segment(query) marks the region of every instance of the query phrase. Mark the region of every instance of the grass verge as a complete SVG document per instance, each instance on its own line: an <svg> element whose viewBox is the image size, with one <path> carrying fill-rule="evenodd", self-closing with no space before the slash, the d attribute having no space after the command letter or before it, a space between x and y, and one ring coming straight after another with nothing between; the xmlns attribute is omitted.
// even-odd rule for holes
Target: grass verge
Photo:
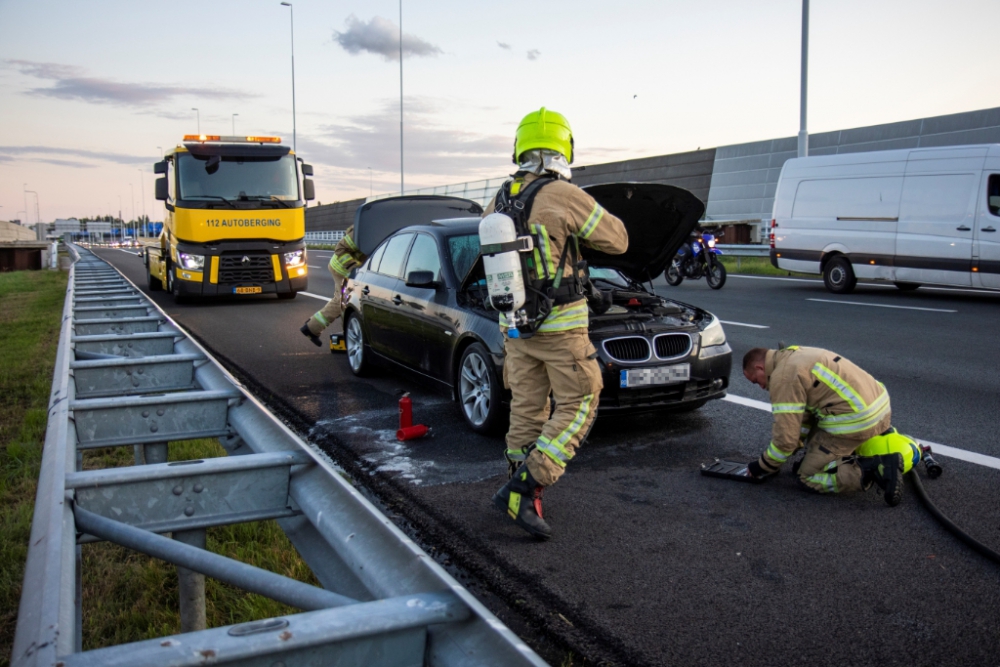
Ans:
<svg viewBox="0 0 1000 667"><path fill-rule="evenodd" d="M723 255L721 260L728 273L736 274L749 275L787 276L806 276L815 278L818 276L807 274L803 274L775 268L767 257L736 257Z"/></svg>
<svg viewBox="0 0 1000 667"><path fill-rule="evenodd" d="M0 500L0 667L9 665L47 420L47 410L67 279L66 273L41 271L0 274L0 397ZM176 567L112 544L98 543L82 547L83 593L83 644L84 650L178 633L180 627ZM210 551L315 585L316 580L275 521L209 528L207 540ZM206 609L209 628L297 612L274 601L207 578L206 583ZM209 458L226 454L216 440L196 440L170 444L170 460ZM132 465L133 449L121 447L87 451L83 464L86 469Z"/></svg>

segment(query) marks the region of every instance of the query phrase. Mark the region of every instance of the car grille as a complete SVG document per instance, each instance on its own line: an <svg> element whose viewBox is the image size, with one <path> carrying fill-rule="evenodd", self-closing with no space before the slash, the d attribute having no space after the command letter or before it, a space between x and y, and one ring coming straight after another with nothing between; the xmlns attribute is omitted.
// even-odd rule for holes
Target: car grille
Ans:
<svg viewBox="0 0 1000 667"><path fill-rule="evenodd" d="M650 349L648 340L641 337L625 337L603 341L604 351L613 359L620 362L635 362L648 360L650 356Z"/></svg>
<svg viewBox="0 0 1000 667"><path fill-rule="evenodd" d="M665 334L654 337L654 343L656 356L661 359L668 359L680 357L686 355L689 351L691 347L691 339L689 335L685 334Z"/></svg>
<svg viewBox="0 0 1000 667"><path fill-rule="evenodd" d="M219 274L218 279L219 283L259 282L261 283L274 282L274 277L271 255L267 253L239 253L220 256ZM243 261L244 257L248 259L247 263Z"/></svg>

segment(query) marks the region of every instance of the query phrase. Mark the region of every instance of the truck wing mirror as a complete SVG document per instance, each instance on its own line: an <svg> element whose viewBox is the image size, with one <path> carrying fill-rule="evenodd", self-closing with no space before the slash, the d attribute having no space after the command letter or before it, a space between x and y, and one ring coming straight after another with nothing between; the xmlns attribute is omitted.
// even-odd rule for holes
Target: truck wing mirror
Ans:
<svg viewBox="0 0 1000 667"><path fill-rule="evenodd" d="M313 176L314 172L313 171L313 165L303 163L301 166L302 175L307 176Z"/></svg>
<svg viewBox="0 0 1000 667"><path fill-rule="evenodd" d="M168 164L166 160L164 160L154 163L154 174L163 174L167 173L168 168Z"/></svg>
<svg viewBox="0 0 1000 667"><path fill-rule="evenodd" d="M166 201L168 198L168 185L166 177L161 177L156 179L155 184L155 199L162 201Z"/></svg>
<svg viewBox="0 0 1000 667"><path fill-rule="evenodd" d="M314 183L312 179L303 179L303 189L304 197L306 201L310 201L315 199L315 190Z"/></svg>

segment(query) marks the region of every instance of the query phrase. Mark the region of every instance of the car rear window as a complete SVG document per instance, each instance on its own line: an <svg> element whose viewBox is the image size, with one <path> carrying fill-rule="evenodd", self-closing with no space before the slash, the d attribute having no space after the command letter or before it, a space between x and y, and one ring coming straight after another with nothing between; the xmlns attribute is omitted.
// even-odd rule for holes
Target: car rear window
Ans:
<svg viewBox="0 0 1000 667"><path fill-rule="evenodd" d="M453 236L448 239L450 257L455 276L460 280L464 279L472 267L479 255L480 251L480 241L478 233L467 235Z"/></svg>

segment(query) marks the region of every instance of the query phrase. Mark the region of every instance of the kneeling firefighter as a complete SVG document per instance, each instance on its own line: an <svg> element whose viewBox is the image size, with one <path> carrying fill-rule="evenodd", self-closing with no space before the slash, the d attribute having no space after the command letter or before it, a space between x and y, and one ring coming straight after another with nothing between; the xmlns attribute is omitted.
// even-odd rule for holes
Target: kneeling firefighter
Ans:
<svg viewBox="0 0 1000 667"><path fill-rule="evenodd" d="M323 345L318 335L339 317L342 311L342 292L344 284L353 268L363 263L368 258L358 248L353 238L353 224L345 232L343 237L335 247L334 253L328 265L328 269L334 281L334 295L322 309L318 311L300 328L300 332L318 346Z"/></svg>
<svg viewBox="0 0 1000 667"><path fill-rule="evenodd" d="M501 312L500 326L505 338L504 384L512 391L510 426L506 438L509 481L494 495L494 500L519 526L538 538L547 539L552 532L542 515L541 490L557 482L592 426L603 384L595 350L588 337L587 272L578 252L580 243L612 255L626 252L629 238L622 222L599 206L591 196L570 183L574 144L570 126L562 115L542 108L525 116L517 128L513 158L518 169L489 204L479 229L491 305ZM550 393L555 404L550 416Z"/></svg>
<svg viewBox="0 0 1000 667"><path fill-rule="evenodd" d="M889 395L884 386L865 371L836 353L818 348L791 346L780 350L752 349L744 356L743 369L745 377L770 393L773 417L772 441L759 459L748 465L751 474L760 478L776 473L785 461L801 447L807 447L803 459L793 468L802 484L815 491L826 493L866 490L876 483L883 491L886 504L897 506L902 497L903 474L921 459L921 450L913 440L892 428Z"/></svg>

